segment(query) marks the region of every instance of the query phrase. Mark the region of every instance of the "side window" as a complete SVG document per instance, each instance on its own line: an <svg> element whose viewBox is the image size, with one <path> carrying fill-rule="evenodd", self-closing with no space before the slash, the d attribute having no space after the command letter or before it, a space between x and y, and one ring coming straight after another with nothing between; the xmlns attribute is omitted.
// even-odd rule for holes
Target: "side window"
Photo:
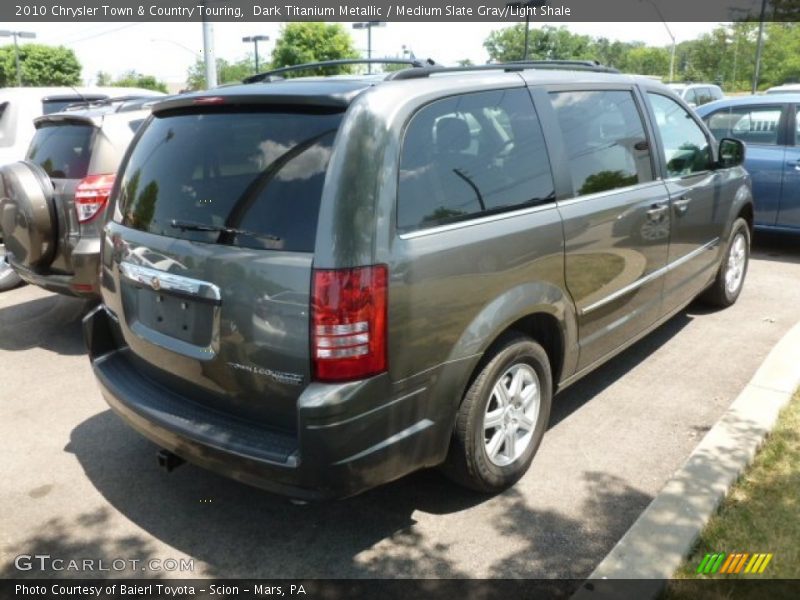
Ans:
<svg viewBox="0 0 800 600"><path fill-rule="evenodd" d="M794 145L800 145L800 118L796 115L800 114L800 110L797 109L797 106L795 106L795 130Z"/></svg>
<svg viewBox="0 0 800 600"><path fill-rule="evenodd" d="M697 100L696 104L699 106L706 104L712 101L713 97L709 88L697 88Z"/></svg>
<svg viewBox="0 0 800 600"><path fill-rule="evenodd" d="M771 107L733 107L714 112L706 121L710 129L717 139L725 137L732 137L751 144L777 145L781 115L781 106Z"/></svg>
<svg viewBox="0 0 800 600"><path fill-rule="evenodd" d="M413 118L408 126L402 148L397 207L397 226L399 231L406 232L497 212L554 201L555 192L552 175L541 128L528 92L523 88L461 95L437 101L421 109Z"/></svg>
<svg viewBox="0 0 800 600"><path fill-rule="evenodd" d="M698 100L695 88L690 88L685 91L683 97L684 101L688 104L693 104L698 105Z"/></svg>
<svg viewBox="0 0 800 600"><path fill-rule="evenodd" d="M551 93L551 99L565 143L575 195L585 195L625 187L653 180L653 175L649 147L641 118L631 91L571 91Z"/></svg>
<svg viewBox="0 0 800 600"><path fill-rule="evenodd" d="M710 169L713 157L708 140L704 132L687 111L671 98L655 93L647 93L650 101L663 144L668 177L680 177Z"/></svg>

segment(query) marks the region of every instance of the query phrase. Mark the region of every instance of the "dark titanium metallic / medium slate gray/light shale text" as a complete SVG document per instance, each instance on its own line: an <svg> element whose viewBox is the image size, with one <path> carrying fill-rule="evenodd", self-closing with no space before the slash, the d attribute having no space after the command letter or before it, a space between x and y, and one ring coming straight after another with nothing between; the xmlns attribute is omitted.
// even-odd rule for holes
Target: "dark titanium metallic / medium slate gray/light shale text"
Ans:
<svg viewBox="0 0 800 600"><path fill-rule="evenodd" d="M0 3L0 21L127 22L135 21L146 22L200 22L204 17L213 21L244 22L267 21L333 21L348 22L364 20L398 21L483 22L492 21L512 23L526 21L526 12L531 23L562 22L642 22L662 20L668 22L728 22L738 20L758 21L761 3L750 0L707 0L703 2L688 0L654 0L659 10L653 8L653 3L634 0L558 0L535 2L529 7L514 7L504 0L465 0L443 3L433 0L416 0L412 2L398 2L383 0L360 0L353 2L337 2L330 0L318 0L313 4L241 0L229 0L222 5L211 3L205 6L197 0L172 0L168 2L144 2L124 0L110 4L105 0L48 0L29 4ZM776 21L798 21L797 7L779 7L769 18Z"/></svg>

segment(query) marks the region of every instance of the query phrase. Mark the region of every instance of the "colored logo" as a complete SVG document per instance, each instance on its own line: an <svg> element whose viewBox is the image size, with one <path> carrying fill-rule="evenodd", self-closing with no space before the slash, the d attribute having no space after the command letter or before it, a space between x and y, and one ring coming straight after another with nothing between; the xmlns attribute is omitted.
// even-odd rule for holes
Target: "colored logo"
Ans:
<svg viewBox="0 0 800 600"><path fill-rule="evenodd" d="M701 574L719 574L763 573L773 556L773 553L732 553L728 554L724 553L707 553L704 557L697 569L696 573Z"/></svg>

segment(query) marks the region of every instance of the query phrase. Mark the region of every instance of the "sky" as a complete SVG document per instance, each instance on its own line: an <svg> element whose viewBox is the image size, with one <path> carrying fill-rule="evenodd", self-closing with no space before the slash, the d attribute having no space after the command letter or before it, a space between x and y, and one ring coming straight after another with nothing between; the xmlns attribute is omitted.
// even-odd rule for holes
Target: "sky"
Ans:
<svg viewBox="0 0 800 600"><path fill-rule="evenodd" d="M15 30L36 32L38 43L66 46L74 50L83 67L82 80L91 85L98 71L104 71L117 76L129 70L151 75L176 86L183 85L189 67L202 52L202 24L196 23L14 23ZM489 23L387 23L384 27L373 29L373 57L400 56L404 44L419 58L432 58L438 62L449 65L467 57L477 64L485 63L488 56L482 44L491 31L514 24L493 22ZM566 26L571 32L625 41L643 41L652 45L670 46L671 42L667 27L679 42L692 39L714 28L719 23L664 23L659 21L642 23L571 23ZM253 44L244 44L240 38L252 35L268 35L271 40L259 43L259 53L263 61L268 60L282 23L263 22L244 23L213 23L216 57L234 61L253 53ZM350 32L356 46L366 57L367 35L365 30L351 30L351 23L343 23ZM543 25L531 24L532 29Z"/></svg>

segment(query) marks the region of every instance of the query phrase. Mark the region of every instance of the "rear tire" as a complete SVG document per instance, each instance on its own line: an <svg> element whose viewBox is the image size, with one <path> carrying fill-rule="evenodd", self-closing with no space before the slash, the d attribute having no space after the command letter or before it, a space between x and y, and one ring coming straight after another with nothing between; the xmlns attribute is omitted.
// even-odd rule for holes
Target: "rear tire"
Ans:
<svg viewBox="0 0 800 600"><path fill-rule="evenodd" d="M737 218L734 223L724 256L715 280L712 284L699 298L702 302L715 307L723 308L733 305L737 300L742 290L749 263L751 236L748 224L743 218Z"/></svg>
<svg viewBox="0 0 800 600"><path fill-rule="evenodd" d="M549 420L552 397L552 376L548 356L540 345L524 335L513 333L505 336L499 340L466 393L458 413L448 456L443 468L446 475L460 485L484 493L497 493L516 483L527 471L540 444Z"/></svg>

